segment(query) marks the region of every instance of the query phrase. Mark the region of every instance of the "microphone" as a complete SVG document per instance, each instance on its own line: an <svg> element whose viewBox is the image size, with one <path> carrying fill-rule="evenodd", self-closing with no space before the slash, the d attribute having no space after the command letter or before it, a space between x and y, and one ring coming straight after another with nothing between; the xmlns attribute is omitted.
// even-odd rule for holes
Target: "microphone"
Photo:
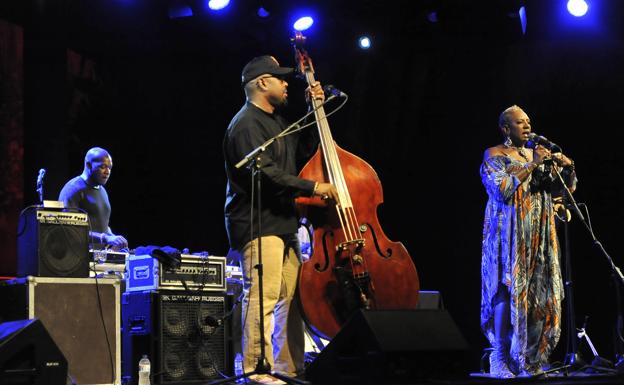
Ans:
<svg viewBox="0 0 624 385"><path fill-rule="evenodd" d="M548 149L553 153L562 152L561 147L547 139L546 137L538 135L534 133L529 133L529 141L528 146L533 148L538 144L543 146Z"/></svg>
<svg viewBox="0 0 624 385"><path fill-rule="evenodd" d="M337 97L346 98L348 97L347 94L340 90L336 88L332 85L325 85L323 88L324 92L327 94L332 95Z"/></svg>
<svg viewBox="0 0 624 385"><path fill-rule="evenodd" d="M43 179L46 173L46 170L42 167L39 171L36 183L36 191L38 192L40 203L43 203Z"/></svg>

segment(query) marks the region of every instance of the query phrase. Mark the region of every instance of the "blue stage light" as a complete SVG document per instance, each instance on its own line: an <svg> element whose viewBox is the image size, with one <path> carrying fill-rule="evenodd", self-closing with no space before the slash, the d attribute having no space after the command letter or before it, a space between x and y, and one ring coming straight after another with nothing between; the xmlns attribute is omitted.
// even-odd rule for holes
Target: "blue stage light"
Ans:
<svg viewBox="0 0 624 385"><path fill-rule="evenodd" d="M170 19L173 19L193 16L193 12L190 6L181 2L174 2L169 6L168 15Z"/></svg>
<svg viewBox="0 0 624 385"><path fill-rule="evenodd" d="M313 18L309 16L304 16L295 21L294 25L293 23L293 28L298 31L302 31L306 30L310 28L314 22Z"/></svg>
<svg viewBox="0 0 624 385"><path fill-rule="evenodd" d="M228 6L230 2L229 0L209 0L208 3L208 7L213 10L221 10Z"/></svg>
<svg viewBox="0 0 624 385"><path fill-rule="evenodd" d="M584 0L569 0L567 3L567 8L569 13L574 16L579 17L580 17L584 16L587 12L589 7L586 1Z"/></svg>
<svg viewBox="0 0 624 385"><path fill-rule="evenodd" d="M257 11L257 15L261 18L266 18L270 16L270 12L266 9L263 7L259 7Z"/></svg>
<svg viewBox="0 0 624 385"><path fill-rule="evenodd" d="M526 34L527 22L526 10L524 6L521 6L518 11L521 27L523 35L524 34Z"/></svg>
<svg viewBox="0 0 624 385"><path fill-rule="evenodd" d="M440 20L439 19L437 11L432 11L427 14L427 20L432 23L436 23Z"/></svg>
<svg viewBox="0 0 624 385"><path fill-rule="evenodd" d="M358 41L359 47L363 49L369 49L371 46L371 40L370 38L366 36L363 36L358 39Z"/></svg>

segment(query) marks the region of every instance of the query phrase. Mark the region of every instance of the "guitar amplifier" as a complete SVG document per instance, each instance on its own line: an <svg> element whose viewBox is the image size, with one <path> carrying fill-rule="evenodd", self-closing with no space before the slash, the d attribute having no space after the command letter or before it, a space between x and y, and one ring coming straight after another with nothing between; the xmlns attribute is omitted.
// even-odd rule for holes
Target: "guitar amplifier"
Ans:
<svg viewBox="0 0 624 385"><path fill-rule="evenodd" d="M88 234L88 217L85 213L69 211L63 211L39 208L33 208L28 210L21 216L18 228L17 258L17 275L21 277L30 276L85 278L89 276L88 246L89 239Z"/></svg>
<svg viewBox="0 0 624 385"><path fill-rule="evenodd" d="M126 292L166 289L179 289L192 288L198 290L225 292L227 287L226 278L226 258L218 256L201 256L182 254L180 267L172 269L167 269L154 258L149 255L130 255L126 266L127 270Z"/></svg>
<svg viewBox="0 0 624 385"><path fill-rule="evenodd" d="M230 372L232 360L230 354L229 320L224 318L230 306L229 298L225 293L205 292L194 292L190 294L183 290L161 290L154 292L125 292L122 297L122 374L125 385L137 385L137 363L143 354L147 354L151 361L152 385L197 385L221 378L220 372Z"/></svg>

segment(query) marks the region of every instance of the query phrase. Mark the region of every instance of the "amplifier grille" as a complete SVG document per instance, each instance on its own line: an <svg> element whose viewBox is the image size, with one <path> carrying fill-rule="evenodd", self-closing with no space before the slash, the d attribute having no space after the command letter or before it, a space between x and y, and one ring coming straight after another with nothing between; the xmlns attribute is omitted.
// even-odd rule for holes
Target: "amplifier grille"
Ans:
<svg viewBox="0 0 624 385"><path fill-rule="evenodd" d="M226 372L226 336L224 326L214 327L210 325L223 316L225 311L225 296L202 295L160 294L160 339L161 343L160 370L160 384L165 384L183 381L203 381L220 377L217 371Z"/></svg>

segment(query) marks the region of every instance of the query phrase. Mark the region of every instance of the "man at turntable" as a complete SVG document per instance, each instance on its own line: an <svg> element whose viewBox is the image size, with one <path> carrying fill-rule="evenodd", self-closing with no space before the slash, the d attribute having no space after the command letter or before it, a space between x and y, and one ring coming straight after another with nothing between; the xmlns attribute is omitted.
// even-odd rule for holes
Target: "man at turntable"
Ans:
<svg viewBox="0 0 624 385"><path fill-rule="evenodd" d="M128 242L123 236L114 234L109 226L111 207L107 193L104 187L110 177L113 164L111 155L105 149L98 147L93 147L85 154L84 167L82 174L73 178L67 182L61 191L59 197L66 207L70 207L82 209L88 214L91 226L89 234L91 246L95 249L110 248L114 250L120 250L128 247Z"/></svg>

